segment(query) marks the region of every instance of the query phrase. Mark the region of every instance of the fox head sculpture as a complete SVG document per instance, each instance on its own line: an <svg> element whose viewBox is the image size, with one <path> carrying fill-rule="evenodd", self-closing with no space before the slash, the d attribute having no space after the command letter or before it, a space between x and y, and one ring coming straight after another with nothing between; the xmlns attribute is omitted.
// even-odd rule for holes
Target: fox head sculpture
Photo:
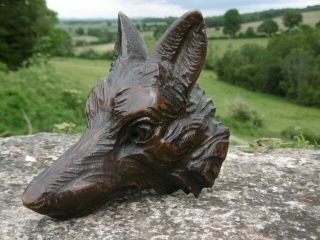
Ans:
<svg viewBox="0 0 320 240"><path fill-rule="evenodd" d="M228 148L229 130L213 119L215 111L213 104L196 83L205 59L207 48L207 40L204 22L201 13L197 11L191 11L176 20L157 44L152 54L148 55L145 43L132 22L123 14L119 12L118 23L118 37L115 47L116 56L108 77L98 82L87 100L86 111L88 125L80 140L67 151L50 167L33 179L21 197L25 206L39 213L48 215L55 218L66 218L86 213L99 206L107 200L129 189L138 189L153 188L160 193L171 193L181 188L186 194L191 192L197 197L203 188L212 186L226 157Z"/></svg>

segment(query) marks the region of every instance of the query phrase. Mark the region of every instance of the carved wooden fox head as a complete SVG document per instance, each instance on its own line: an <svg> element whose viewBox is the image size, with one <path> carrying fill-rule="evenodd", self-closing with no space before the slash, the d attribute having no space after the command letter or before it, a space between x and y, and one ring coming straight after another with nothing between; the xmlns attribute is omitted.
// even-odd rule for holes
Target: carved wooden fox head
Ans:
<svg viewBox="0 0 320 240"><path fill-rule="evenodd" d="M149 56L144 42L134 25L124 14L119 13L118 24L119 28L118 37L115 48L116 56L108 77L98 82L88 98L86 109L88 127L78 142L73 146L51 166L33 180L23 194L22 199L24 205L37 212L58 218L68 217L88 212L105 201L129 188L145 189L152 188L160 192L169 193L181 189L187 193L191 192L197 197L203 188L212 186L219 173L220 168L227 154L229 133L228 129L213 119L215 109L212 102L199 87L196 83L204 62L207 48L207 40L203 18L200 12L193 11L187 13L173 23L158 43L153 53Z"/></svg>

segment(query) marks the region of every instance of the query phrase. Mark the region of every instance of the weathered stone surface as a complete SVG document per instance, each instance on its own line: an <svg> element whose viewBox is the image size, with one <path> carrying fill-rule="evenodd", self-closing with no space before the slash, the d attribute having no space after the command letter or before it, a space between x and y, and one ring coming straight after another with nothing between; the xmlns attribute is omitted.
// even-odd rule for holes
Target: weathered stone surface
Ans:
<svg viewBox="0 0 320 240"><path fill-rule="evenodd" d="M85 217L64 221L56 221L49 218L35 213L23 207L19 198L27 184L40 172L49 165L73 143L78 139L78 135L39 134L31 136L4 138L0 139L0 239L155 239L319 239L320 233L320 151L291 149L263 150L253 154L244 153L238 148L232 147L214 187L203 191L198 199L179 191L171 195L158 195L151 191L146 191L107 203L103 207L92 214Z"/></svg>

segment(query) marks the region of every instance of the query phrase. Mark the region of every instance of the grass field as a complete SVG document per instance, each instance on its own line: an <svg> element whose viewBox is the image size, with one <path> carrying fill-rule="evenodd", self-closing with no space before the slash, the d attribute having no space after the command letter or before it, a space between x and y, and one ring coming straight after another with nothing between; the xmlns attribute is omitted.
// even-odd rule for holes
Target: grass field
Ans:
<svg viewBox="0 0 320 240"><path fill-rule="evenodd" d="M93 50L99 53L110 52L108 51L113 51L114 47L114 44L112 43L108 43L110 44L98 44L92 45L80 46L75 48L75 53L78 54L79 54L88 50Z"/></svg>
<svg viewBox="0 0 320 240"><path fill-rule="evenodd" d="M212 48L213 52L214 50L214 55L218 57L222 56L227 50L233 50L238 49L242 46L246 44L258 44L258 45L263 47L267 45L268 39L269 38L254 38L252 39L232 39L210 40L209 43L209 47L207 48ZM75 53L78 54L84 51L91 49L95 50L97 52L101 53L109 51L112 51L114 47L113 43L109 44L89 45L81 47L78 47L75 49ZM147 42L147 47L152 48L155 43L154 41L149 44L149 42ZM148 46L151 45L150 47Z"/></svg>
<svg viewBox="0 0 320 240"><path fill-rule="evenodd" d="M75 33L76 29L81 28L82 28L86 31L90 28L108 28L108 30L116 32L117 30L117 22L115 19L112 23L111 26L109 26L107 25L107 21L101 20L103 21L98 22L87 20L86 22L85 18L82 22L80 19L80 22L75 24L76 23L71 23L60 21L58 25L58 27L62 29L71 33Z"/></svg>
<svg viewBox="0 0 320 240"><path fill-rule="evenodd" d="M232 126L231 131L234 138L240 144L258 137L273 136L278 136L282 130L290 126L298 126L315 131L320 131L320 126L319 122L320 116L320 109L310 108L296 105L281 98L265 94L252 92L239 87L228 84L218 80L213 71L203 71L200 77L199 83L210 97L214 100L217 108L217 115L222 118L229 118L229 103L239 96L249 105L251 109L257 111L262 117L265 123L263 128L249 128L244 126L240 123ZM111 63L107 61L87 60L67 58L56 58L51 61L51 65L57 70L70 88L77 89L83 93L86 97L90 90L95 84L97 80L107 75Z"/></svg>
<svg viewBox="0 0 320 240"><path fill-rule="evenodd" d="M76 41L81 41L85 42L89 44L90 43L97 41L98 39L97 37L86 35L82 35L84 36L73 36L73 40Z"/></svg>
<svg viewBox="0 0 320 240"><path fill-rule="evenodd" d="M112 51L114 48L114 43L98 44L90 44L98 40L98 38L91 36L85 35L83 36L73 36L73 40L74 42L78 40L79 40L83 41L87 43L85 46L80 46L75 48L75 53L78 54L80 53L88 50L91 49L99 53L103 53L105 52ZM147 32L143 32L142 35L146 40L147 43L154 44L153 36L153 32L149 32L151 31ZM150 43L150 39L152 39L151 41Z"/></svg>
<svg viewBox="0 0 320 240"><path fill-rule="evenodd" d="M254 38L250 39L228 39L210 40L209 42L209 46L208 48L213 50L213 54L217 57L221 57L227 50L233 50L240 49L243 45L248 44L256 44L262 47L266 46L268 42L268 38Z"/></svg>
<svg viewBox="0 0 320 240"><path fill-rule="evenodd" d="M246 43L255 43L260 45L265 46L267 42L267 39L247 39L225 40L211 40L210 45L212 46L219 56L224 53L226 49L236 49L240 47ZM108 44L90 45L91 42L98 40L94 37L88 36L73 36L74 41L79 40L85 41L89 44L85 46L80 46L75 48L75 53L78 54L84 51L91 49L96 51L100 53L103 52L112 51L114 44ZM320 11L309 12L303 13L303 23L309 25L314 26L320 19ZM207 33L208 37L220 37L224 36L221 27L220 31L213 28L208 28ZM256 30L261 23L261 21L256 21L258 22L253 22L242 24L240 32L245 32L248 27L252 27ZM154 44L154 39L149 45L148 43L153 37L153 33L149 31L150 32L143 32L142 34L147 41L147 46ZM282 17L278 17L273 19L279 24L280 29L284 29L282 21ZM100 27L107 28L107 25L93 25L96 27ZM115 30L113 25L111 30ZM73 28L78 25L72 25Z"/></svg>

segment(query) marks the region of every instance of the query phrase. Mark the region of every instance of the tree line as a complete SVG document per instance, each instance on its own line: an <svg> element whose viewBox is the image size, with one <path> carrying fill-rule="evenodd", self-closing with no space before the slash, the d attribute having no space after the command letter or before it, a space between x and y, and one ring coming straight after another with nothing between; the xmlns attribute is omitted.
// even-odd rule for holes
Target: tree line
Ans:
<svg viewBox="0 0 320 240"><path fill-rule="evenodd" d="M249 44L245 45L239 50L227 51L222 58L218 59L214 67L218 75L219 79L232 84L238 85L253 91L265 92L287 98L301 104L309 106L320 107L320 41L320 21L314 28L309 26L303 25L299 26L275 36L270 39L266 48L261 47L255 44Z"/></svg>
<svg viewBox="0 0 320 240"><path fill-rule="evenodd" d="M0 6L0 65L4 64L11 69L16 69L22 65L26 60L34 55L44 54L47 55L60 55L58 56L68 55L71 51L72 44L70 36L64 31L55 27L58 22L57 14L51 10L47 8L45 0L14 1L8 0L2 0Z"/></svg>
<svg viewBox="0 0 320 240"><path fill-rule="evenodd" d="M241 24L243 23L242 18L240 14L237 9L229 9L225 14L223 19L224 21L223 33L228 36L234 38L241 28ZM303 19L303 18L302 14L296 11L291 10L286 12L285 12L282 19L283 21L284 26L288 28L289 30L297 26L302 23ZM260 24L258 28L258 32L265 34L267 34L269 37L274 34L278 32L279 28L277 22L270 18L265 20ZM249 31L254 31L252 27Z"/></svg>
<svg viewBox="0 0 320 240"><path fill-rule="evenodd" d="M241 22L244 23L254 22L258 21L262 21L273 18L283 16L286 12L291 11L292 11L300 13L314 11L319 11L320 9L320 5L317 5L313 6L309 6L305 8L299 9L298 8L294 9L290 8L280 9L273 9L264 11L249 13L245 13L241 15ZM224 25L224 16L222 15L223 16L218 16L206 17L205 20L207 27L213 27L222 28Z"/></svg>
<svg viewBox="0 0 320 240"><path fill-rule="evenodd" d="M317 5L313 6L309 6L305 8L297 8L293 9L291 8L277 9L273 9L264 11L249 13L245 13L241 15L242 23L246 23L258 21L263 21L267 19L283 16L286 12L291 11L297 12L300 13L320 10L320 5ZM220 28L224 26L224 17L223 15L221 16L213 16L205 17L205 22L207 27L220 27ZM145 18L141 20L138 21L142 23L149 24L163 22L167 23L169 26L176 18L174 17L168 17L164 18Z"/></svg>

